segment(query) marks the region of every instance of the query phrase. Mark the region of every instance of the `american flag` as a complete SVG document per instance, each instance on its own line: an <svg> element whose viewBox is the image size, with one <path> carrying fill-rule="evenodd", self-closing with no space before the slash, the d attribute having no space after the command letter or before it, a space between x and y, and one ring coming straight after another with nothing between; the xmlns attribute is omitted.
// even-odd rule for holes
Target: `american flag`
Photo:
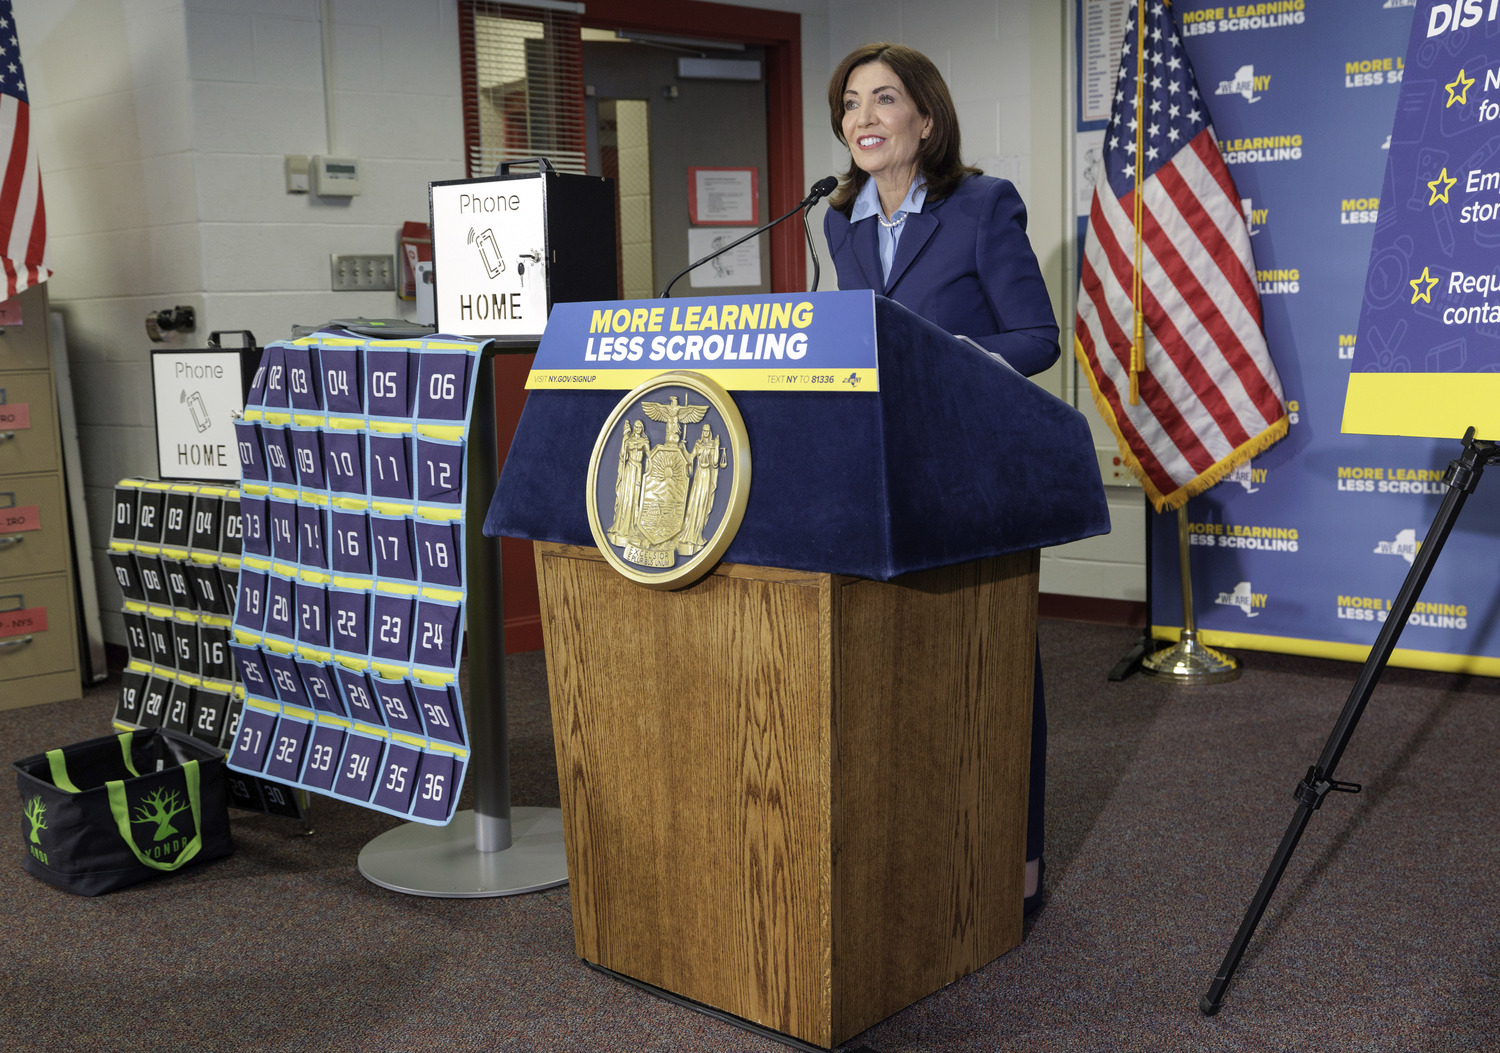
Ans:
<svg viewBox="0 0 1500 1053"><path fill-rule="evenodd" d="M0 186L0 259L5 275L5 299L47 279L51 273L46 254L46 224L39 167L29 121L29 96L18 43L12 0L0 0L0 148L9 152Z"/></svg>
<svg viewBox="0 0 1500 1053"><path fill-rule="evenodd" d="M1162 0L1146 0L1143 23L1138 2L1131 5L1102 163L1096 182L1084 252L1075 335L1075 355L1087 371L1098 408L1115 433L1124 459L1139 478L1158 511L1176 508L1285 435L1289 425L1280 381L1265 344L1248 230L1171 13Z"/></svg>

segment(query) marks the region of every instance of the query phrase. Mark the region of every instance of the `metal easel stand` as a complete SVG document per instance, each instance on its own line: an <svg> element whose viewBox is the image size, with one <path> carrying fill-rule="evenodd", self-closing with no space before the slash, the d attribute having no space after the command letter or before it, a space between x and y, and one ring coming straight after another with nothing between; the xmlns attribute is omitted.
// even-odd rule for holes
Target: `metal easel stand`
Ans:
<svg viewBox="0 0 1500 1053"><path fill-rule="evenodd" d="M1238 660L1204 644L1198 639L1193 605L1189 558L1190 542L1185 503L1177 508L1180 575L1182 588L1184 626L1177 644L1145 656L1140 660L1143 673L1187 685L1214 683L1236 680L1242 672Z"/></svg>
<svg viewBox="0 0 1500 1053"><path fill-rule="evenodd" d="M500 540L483 537L482 526L499 472L495 415L493 345L482 357L477 385L468 461L469 481L465 519L468 576L467 621L471 731L470 774L476 789L476 808L457 812L446 827L407 823L373 839L361 851L357 861L361 874L373 883L406 894L447 898L480 898L529 893L566 884L567 871L561 810L556 808L510 807L505 662Z"/></svg>
<svg viewBox="0 0 1500 1053"><path fill-rule="evenodd" d="M1359 793L1361 785L1336 781L1332 774L1350 739L1465 501L1475 490L1485 465L1500 463L1500 443L1475 440L1472 426L1465 432L1461 457L1450 462L1444 481L1449 488L1382 628L1317 763L1311 767L1293 792L1297 808L1224 959L1207 992L1198 1000L1202 1014L1212 1016L1218 1012L1226 989L1313 812L1320 808L1329 791Z"/></svg>

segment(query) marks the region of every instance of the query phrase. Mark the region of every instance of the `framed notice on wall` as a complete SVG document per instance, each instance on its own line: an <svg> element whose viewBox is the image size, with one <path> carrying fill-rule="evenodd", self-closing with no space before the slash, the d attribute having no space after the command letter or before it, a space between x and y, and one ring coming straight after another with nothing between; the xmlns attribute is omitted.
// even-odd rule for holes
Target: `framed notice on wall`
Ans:
<svg viewBox="0 0 1500 1053"><path fill-rule="evenodd" d="M690 167L688 193L691 224L695 226L754 226L759 220L758 168L752 167Z"/></svg>
<svg viewBox="0 0 1500 1053"><path fill-rule="evenodd" d="M241 416L248 390L243 373L241 349L164 349L152 351L152 371L158 454L158 476L164 480L188 479L235 482L241 477L233 423Z"/></svg>

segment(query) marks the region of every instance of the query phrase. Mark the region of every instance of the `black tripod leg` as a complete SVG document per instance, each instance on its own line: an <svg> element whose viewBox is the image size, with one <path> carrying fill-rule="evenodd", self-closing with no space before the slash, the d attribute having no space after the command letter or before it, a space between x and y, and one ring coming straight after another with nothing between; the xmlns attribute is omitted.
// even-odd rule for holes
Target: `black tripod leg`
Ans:
<svg viewBox="0 0 1500 1053"><path fill-rule="evenodd" d="M1410 570L1319 759L1293 791L1299 805L1221 965L1208 990L1199 1000L1200 1011L1211 1016L1219 1010L1225 991L1312 814L1319 808L1328 792L1339 790L1358 792L1358 786L1336 782L1331 776L1379 679L1466 499L1474 491L1485 464L1500 460L1500 445L1474 440L1472 427L1464 436L1464 449L1459 459L1451 461L1445 480L1449 488Z"/></svg>

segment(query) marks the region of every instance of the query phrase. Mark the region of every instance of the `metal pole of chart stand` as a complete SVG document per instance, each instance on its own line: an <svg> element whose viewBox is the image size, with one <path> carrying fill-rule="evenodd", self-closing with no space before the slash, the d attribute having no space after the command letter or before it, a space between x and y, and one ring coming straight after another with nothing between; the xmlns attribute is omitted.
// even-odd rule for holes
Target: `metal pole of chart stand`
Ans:
<svg viewBox="0 0 1500 1053"><path fill-rule="evenodd" d="M357 859L361 875L377 885L406 894L448 898L471 898L513 895L559 886L568 880L560 808L511 807L509 792L508 735L504 666L505 650L501 581L500 539L483 537L482 526L499 473L492 346L482 356L473 413L468 460L469 480L465 518L468 593L466 610L469 664L470 774L476 793L475 809L458 811L446 827L407 823L371 840Z"/></svg>

